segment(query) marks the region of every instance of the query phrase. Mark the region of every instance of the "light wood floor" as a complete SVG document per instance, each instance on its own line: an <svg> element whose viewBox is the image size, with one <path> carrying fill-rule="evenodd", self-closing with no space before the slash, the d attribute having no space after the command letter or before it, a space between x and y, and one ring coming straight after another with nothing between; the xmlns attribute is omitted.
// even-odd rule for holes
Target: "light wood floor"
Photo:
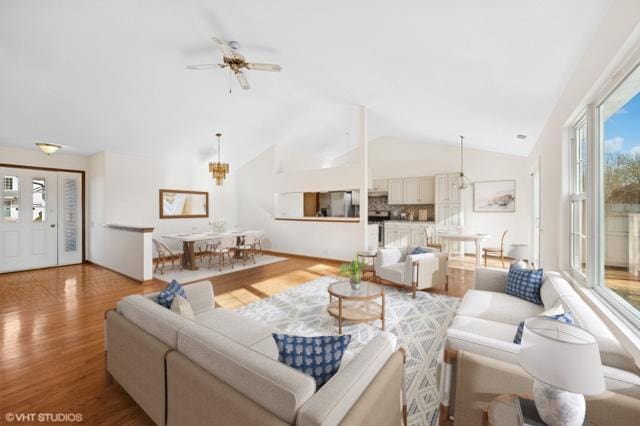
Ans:
<svg viewBox="0 0 640 426"><path fill-rule="evenodd" d="M118 300L129 294L154 292L165 287L166 283L156 280L142 285L109 270L90 264L79 265L0 275L0 424L7 413L80 413L85 424L152 424L147 416L118 384L106 385L104 372L103 314L107 310L113 308ZM286 261L218 276L213 279L217 306L232 309L269 296L318 277L336 273L339 263L331 261L293 256ZM471 287L473 276L473 258L465 262L451 261L449 294L460 297Z"/></svg>

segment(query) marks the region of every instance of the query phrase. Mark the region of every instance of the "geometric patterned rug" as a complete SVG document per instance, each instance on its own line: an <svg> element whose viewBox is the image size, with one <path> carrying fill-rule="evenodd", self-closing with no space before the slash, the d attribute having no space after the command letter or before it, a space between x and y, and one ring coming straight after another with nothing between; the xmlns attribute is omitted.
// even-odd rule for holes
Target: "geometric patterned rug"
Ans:
<svg viewBox="0 0 640 426"><path fill-rule="evenodd" d="M438 355L442 349L446 330L451 324L460 299L418 291L414 300L410 292L392 287L385 287L385 330L396 335L398 344L407 348L407 359L405 369L405 394L407 398L408 422L412 425L434 425L438 424L439 387L437 381L437 371ZM339 280L332 276L325 276L235 310L240 314L268 324L281 331L291 334L308 336L337 334L337 319L329 315L326 310L329 299L327 291L328 285ZM351 324L347 321L343 325L343 333L353 336L342 361L346 364L374 337L380 332L380 320L369 324Z"/></svg>

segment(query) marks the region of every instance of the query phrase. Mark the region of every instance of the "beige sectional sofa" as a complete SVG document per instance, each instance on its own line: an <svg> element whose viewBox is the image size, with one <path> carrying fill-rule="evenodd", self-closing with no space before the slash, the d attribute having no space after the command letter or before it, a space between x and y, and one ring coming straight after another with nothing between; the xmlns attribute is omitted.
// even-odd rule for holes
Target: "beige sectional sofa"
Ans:
<svg viewBox="0 0 640 426"><path fill-rule="evenodd" d="M183 286L195 313L195 320L187 319L156 303L157 294L127 296L118 303L116 309L105 314L106 370L132 397L158 425L239 424L287 424L310 425L360 424L374 417L377 424L400 424L403 416L402 394L404 371L404 352L396 348L395 335L383 332L366 345L350 362L343 364L337 374L318 391L312 378L278 361L278 351L270 327L227 310L214 308L213 289L208 281Z"/></svg>
<svg viewBox="0 0 640 426"><path fill-rule="evenodd" d="M632 357L627 353L604 323L575 290L559 273L549 271L545 274L541 292L543 307L516 297L506 294L507 271L484 268L478 268L475 273L474 287L466 293L457 311L452 325L447 332L443 357L440 385L441 389L441 421L451 418L456 418L456 424L467 424L458 422L466 415L455 413L462 409L457 395L464 391L460 389L462 377L456 370L460 352L479 355L500 362L510 363L519 370L518 361L520 345L514 344L513 340L520 322L528 318L540 315L546 310L562 303L564 310L572 313L575 323L589 332L597 339L601 355L607 391L629 397L636 401L640 398L640 375ZM502 382L503 393L509 393L520 389L509 390L509 381ZM498 383L494 386L499 388L502 384Z"/></svg>

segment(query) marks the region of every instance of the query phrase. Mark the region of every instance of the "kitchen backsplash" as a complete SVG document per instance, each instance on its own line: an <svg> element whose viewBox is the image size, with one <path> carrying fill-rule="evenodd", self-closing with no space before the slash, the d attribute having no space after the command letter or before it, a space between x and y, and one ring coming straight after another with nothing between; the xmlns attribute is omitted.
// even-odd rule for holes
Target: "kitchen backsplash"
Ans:
<svg viewBox="0 0 640 426"><path fill-rule="evenodd" d="M431 204L418 205L414 204L410 205L388 205L388 196L369 196L368 201L368 210L386 210L390 211L391 217L393 219L399 218L402 212L409 214L412 210L414 213L414 219L417 220L418 214L418 210L425 209L428 211L428 220L434 221L435 215L435 206Z"/></svg>

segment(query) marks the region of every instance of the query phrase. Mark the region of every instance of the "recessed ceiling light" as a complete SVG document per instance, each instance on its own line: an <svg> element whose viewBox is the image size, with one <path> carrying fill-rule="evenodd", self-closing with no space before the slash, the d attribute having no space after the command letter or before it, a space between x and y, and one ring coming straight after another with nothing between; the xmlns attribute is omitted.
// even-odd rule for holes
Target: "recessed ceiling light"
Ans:
<svg viewBox="0 0 640 426"><path fill-rule="evenodd" d="M524 140L528 137L526 135L522 134L517 134L516 137L518 140Z"/></svg>
<svg viewBox="0 0 640 426"><path fill-rule="evenodd" d="M48 155L50 155L54 153L62 147L59 145L47 143L35 143L42 152Z"/></svg>

